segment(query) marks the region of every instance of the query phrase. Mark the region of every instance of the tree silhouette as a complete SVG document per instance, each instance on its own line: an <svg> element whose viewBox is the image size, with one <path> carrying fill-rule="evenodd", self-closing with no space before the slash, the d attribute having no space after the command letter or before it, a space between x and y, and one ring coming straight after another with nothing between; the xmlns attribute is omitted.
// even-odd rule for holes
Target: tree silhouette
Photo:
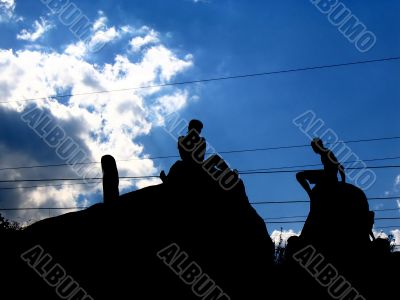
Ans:
<svg viewBox="0 0 400 300"><path fill-rule="evenodd" d="M14 221L10 221L8 220L0 214L0 232L9 232L21 230L21 227L19 223Z"/></svg>

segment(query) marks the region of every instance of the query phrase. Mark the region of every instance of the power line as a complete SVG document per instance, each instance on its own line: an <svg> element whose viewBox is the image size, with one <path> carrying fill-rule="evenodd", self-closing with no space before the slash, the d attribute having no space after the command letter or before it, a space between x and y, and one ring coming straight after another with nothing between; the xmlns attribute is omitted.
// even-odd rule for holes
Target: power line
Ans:
<svg viewBox="0 0 400 300"><path fill-rule="evenodd" d="M23 210L25 209L30 210L41 209L45 210L50 209L55 209L59 210L66 209L85 209L90 207L88 206L86 207L79 207L59 208L61 207L56 208L48 207L44 207L40 208L40 207L36 208L32 207L26 208L8 208L8 210ZM253 202L249 204L262 204L267 203L272 204L293 203L301 202L301 203L305 202L309 203L309 201L284 201L280 202ZM400 198L400 196L396 197L376 197L368 198L369 200L380 199L396 199ZM400 208L394 208L392 209L379 209L373 210L376 212L393 211L400 210ZM290 216L292 217L287 217L267 218L268 219L276 219L295 218L299 218L308 217L306 216ZM0 210L4 210L5 208L4 209L0 209Z"/></svg>
<svg viewBox="0 0 400 300"><path fill-rule="evenodd" d="M224 154L240 153L247 152L267 151L274 150L290 149L299 148L309 148L311 144L303 144L301 145L280 146L249 149L236 150L224 151L220 151L217 153ZM400 136L394 136L392 137L375 138L367 139L361 139L353 140L341 141L333 143L327 143L326 145L346 144L355 143L372 142L390 140L400 139Z"/></svg>
<svg viewBox="0 0 400 300"><path fill-rule="evenodd" d="M372 210L375 212L381 212L396 211L400 211L400 206L399 208L385 209L380 209Z"/></svg>
<svg viewBox="0 0 400 300"><path fill-rule="evenodd" d="M0 180L0 183L9 183L30 182L43 182L62 181L75 181L96 180L101 180L104 178L62 178L56 179L52 178L54 179L28 179L8 180ZM159 178L159 176L154 175L150 175L148 176L136 176L118 177L122 180L126 179L133 180L148 179L155 178Z"/></svg>
<svg viewBox="0 0 400 300"><path fill-rule="evenodd" d="M30 166L24 166L10 167L0 168L0 171L11 170L28 169L39 168L58 167L71 166L80 165L101 164L101 162L99 161L95 161L91 162L86 162L70 164L67 163L55 164L36 165ZM160 156L156 157L140 158L128 159L120 160L116 160L116 162L141 161L139 160L151 160L173 158L177 158L181 156L174 155L172 156Z"/></svg>
<svg viewBox="0 0 400 300"><path fill-rule="evenodd" d="M97 181L99 182L86 182L80 183L62 184L56 184L46 185L28 186L10 187L0 187L0 190L7 190L26 189L30 189L46 187L59 187L68 186L92 184L99 184L103 182L101 181Z"/></svg>
<svg viewBox="0 0 400 300"><path fill-rule="evenodd" d="M45 100L51 98L67 98L75 96L84 96L98 94L130 91L142 89L158 88L163 87L167 87L181 85L186 85L200 83L206 83L210 82L237 79L274 75L288 73L308 71L322 69L334 68L373 63L393 61L400 60L400 56L392 57L369 60L358 61L343 63L323 65L289 69L256 73L229 76L225 76L203 79L185 81L150 85L125 88L121 89L105 90L72 94L55 95L49 96L26 99L7 101L0 102L0 104L5 104L19 102L24 102Z"/></svg>
<svg viewBox="0 0 400 300"><path fill-rule="evenodd" d="M396 225L398 226L388 226L378 227L374 227L374 229L379 229L377 230L383 229L398 228L400 228L400 225Z"/></svg>
<svg viewBox="0 0 400 300"><path fill-rule="evenodd" d="M306 222L304 221L280 221L282 222L277 221L269 222L270 221L265 221L265 223L270 224L300 224Z"/></svg>
<svg viewBox="0 0 400 300"><path fill-rule="evenodd" d="M219 151L218 154L230 154L250 152L268 151L272 150L287 149L291 149L309 147L311 146L308 144L304 144L302 145L279 146L271 147L257 148L249 149L235 150ZM43 165L23 166L10 167L0 168L0 171L12 170L29 169L38 168L59 167L70 166L72 164L62 163L60 164L47 164ZM352 140L342 141L335 143L326 145L331 145L343 143L351 143L372 142L390 140L395 140L400 139L400 136L394 136L392 137L387 137L366 139ZM159 156L140 158L118 160L115 161L119 162L137 161L144 160L153 160L162 159L177 158L181 157L178 155L170 155L166 156ZM313 164L311 165L289 166L273 168L265 169L259 169L251 170L249 171L268 170L275 170L299 167L318 166L322 164ZM400 159L400 156L394 157L389 157L360 160L358 161L366 161L370 162L375 161L391 160ZM81 165L100 164L100 161L95 161L91 162L76 163L72 165ZM351 161L347 163L359 162L357 161ZM205 154L212 154L214 153L208 152Z"/></svg>
<svg viewBox="0 0 400 300"><path fill-rule="evenodd" d="M233 150L221 151L217 153L224 154L229 154L250 152L267 151L271 150L288 149L310 147L310 144L305 144L301 145L281 146L258 148L237 150ZM0 171L12 170L29 169L38 168L59 167L70 166L72 164L62 163L60 164L47 164L43 165L23 166L10 167L0 168ZM363 139L342 141L335 143L326 145L331 145L343 143L351 143L372 142L390 140L395 140L400 139L400 136L393 136L391 137L374 138L368 139ZM115 160L118 162L123 162L143 160L154 160L158 159L179 158L179 155L169 155L167 156L158 156L142 158L127 159L121 160ZM314 165L309 165L286 167L282 167L266 169L260 169L252 170L250 171L265 170L270 170L292 168L297 167L318 166L322 164L312 164ZM388 160L400 159L400 157L385 157L383 158L378 158L363 160L359 161L375 161ZM95 161L91 162L76 163L72 165L81 165L100 164L100 161ZM208 152L205 154L212 154L214 153ZM357 162L357 161L352 161L346 163Z"/></svg>
<svg viewBox="0 0 400 300"><path fill-rule="evenodd" d="M292 219L301 218L305 218L309 217L304 215L302 216L290 216L278 217L264 218L264 220L277 220ZM396 208L392 209L382 209L372 210L375 212L383 212L396 211L400 211L400 208Z"/></svg>
<svg viewBox="0 0 400 300"><path fill-rule="evenodd" d="M26 207L28 208L0 208L0 211L15 211L34 210L80 210L90 208L88 207L39 207L35 208L31 207Z"/></svg>
<svg viewBox="0 0 400 300"><path fill-rule="evenodd" d="M309 216L288 216L286 217L278 217L264 218L264 220L279 220L290 219L294 218L292 219L301 218L306 218Z"/></svg>
<svg viewBox="0 0 400 300"><path fill-rule="evenodd" d="M96 180L102 180L102 178L61 178L57 179L51 178L46 179L24 179L4 180L0 180L0 183L8 183L31 182L41 182L62 181L73 181ZM248 172L239 171L238 173L242 175L248 175L267 174L290 173L300 172L304 170L278 170L276 171L246 171ZM347 168L347 170L377 169L400 168L400 165L388 165L384 166L371 166L367 167ZM160 178L156 175L148 175L146 176L134 176L120 177L120 179L125 179L136 180L145 179Z"/></svg>
<svg viewBox="0 0 400 300"><path fill-rule="evenodd" d="M270 222L267 220L265 220L265 223L270 224L300 224L305 222L305 220L297 221L274 221ZM400 217L393 217L391 218L377 218L373 219L376 221L387 220L400 220Z"/></svg>
<svg viewBox="0 0 400 300"><path fill-rule="evenodd" d="M303 200L300 200L296 201L268 201L254 202L250 202L251 205L262 205L273 204L271 205L278 204L285 204L302 203L310 203L310 201Z"/></svg>
<svg viewBox="0 0 400 300"><path fill-rule="evenodd" d="M393 200L400 199L400 196L393 196L391 197L376 197L368 198L368 200Z"/></svg>
<svg viewBox="0 0 400 300"><path fill-rule="evenodd" d="M284 170L268 171L264 171L250 170L245 172L241 171L239 171L239 174L244 175L250 175L265 174L269 174L288 173L295 173L305 171L301 169L297 170ZM353 170L372 169L381 169L396 168L400 168L400 165L388 165L386 166L376 166L358 167L346 168L346 170Z"/></svg>
<svg viewBox="0 0 400 300"><path fill-rule="evenodd" d="M276 170L291 169L295 168L312 167L323 166L321 162L317 164L295 165L291 166L276 167L264 168L249 170L242 170L242 172L261 171L269 171ZM344 165L360 162L369 162L380 161L395 160L400 159L400 155L395 157L373 158L374 159L362 159L351 161L347 161L341 164Z"/></svg>
<svg viewBox="0 0 400 300"><path fill-rule="evenodd" d="M251 205L262 205L273 204L271 205L278 204L284 204L303 203L310 203L310 201L304 200L295 200L291 201L266 201L254 202L250 202ZM399 196L391 197L372 197L366 198L371 201L378 200L393 200L400 199L400 194Z"/></svg>
<svg viewBox="0 0 400 300"><path fill-rule="evenodd" d="M98 180L100 181L92 182L83 182L79 183L61 184L52 184L44 185L26 186L8 187L0 187L0 190L9 190L26 189L30 189L46 187L59 187L68 186L81 185L100 184L102 183L102 180ZM118 180L123 181L130 181L133 179L127 179L121 178Z"/></svg>

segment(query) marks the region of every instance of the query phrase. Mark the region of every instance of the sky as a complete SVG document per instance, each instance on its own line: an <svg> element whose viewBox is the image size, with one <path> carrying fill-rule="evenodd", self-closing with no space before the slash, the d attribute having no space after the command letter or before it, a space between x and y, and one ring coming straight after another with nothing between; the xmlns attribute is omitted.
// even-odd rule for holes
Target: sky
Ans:
<svg viewBox="0 0 400 300"><path fill-rule="evenodd" d="M400 124L398 119L400 90L398 82L400 71L398 60L194 84L131 90L123 89L219 77L294 69L395 57L400 55L400 4L397 0L373 1L339 1L376 39L370 49L360 48L330 20L317 1L304 1L158 0L69 1L68 15L64 1L29 0L0 0L0 149L1 153L0 168L69 163L56 145L57 139L80 151L85 161L99 161L102 155L111 154L117 159L120 176L158 175L161 170L169 170L175 159L140 159L177 154L176 140L165 129L165 120L174 112L183 120L200 119L204 124L203 137L218 151L306 144L319 132L304 132L292 121L308 112L324 124L321 133L328 129L343 141L400 136ZM102 192L100 184L73 185L0 190L0 208L88 206L102 200ZM297 200L307 200L307 195L298 184L294 173L242 175L250 202ZM320 163L318 158L309 147L222 155L232 168L244 170ZM83 173L101 177L100 165L87 165L82 169L64 167L0 170L2 180L46 178L75 178ZM365 143L347 144L352 154L362 160L397 157L400 149L400 139ZM400 194L400 170L396 168L372 170L377 178L373 184L364 190L368 197L394 197ZM256 209L263 218L308 215L308 203L281 205L256 205ZM66 211L32 211L3 212L8 218L21 222L31 222ZM267 224L268 232L277 238L282 226L284 236L300 233L302 224ZM133 181L120 181L121 194L159 182L156 178ZM400 220L378 220L375 227L398 226L384 231L383 235L393 233L400 245ZM400 209L400 198L370 202L371 209ZM44 185L64 183L15 183L0 183L2 188ZM367 166L398 165L399 160L366 162ZM377 217L400 217L399 210L377 212ZM78 20L88 29L82 34L73 21ZM95 93L102 90L122 90L110 93ZM55 98L51 95L76 95ZM34 101L16 101L45 97ZM349 183L359 184L350 178Z"/></svg>

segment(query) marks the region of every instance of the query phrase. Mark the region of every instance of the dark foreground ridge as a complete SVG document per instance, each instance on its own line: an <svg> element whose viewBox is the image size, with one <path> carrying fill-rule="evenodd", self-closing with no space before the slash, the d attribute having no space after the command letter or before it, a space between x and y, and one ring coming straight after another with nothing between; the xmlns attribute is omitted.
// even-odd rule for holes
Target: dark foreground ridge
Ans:
<svg viewBox="0 0 400 300"><path fill-rule="evenodd" d="M165 183L126 194L104 204L97 204L83 211L71 213L39 222L22 231L2 238L1 269L2 299L60 299L57 292L69 299L122 299L127 297L135 299L275 299L332 299L328 291L330 287L338 295L348 290L348 297L339 299L370 299L387 299L398 275L393 276L399 268L399 257L389 252L383 239L371 242L368 236L371 224L369 218L362 223L363 216L368 215L368 204L362 191L349 184L340 183L328 186L320 186L312 191L311 211L301 238L290 238L284 261L278 265L274 264L273 245L263 221L249 203L242 180L230 191L222 189L203 169L185 165L180 161L175 164ZM346 205L350 210L345 212L330 206L333 200ZM332 287L335 272L344 279ZM329 262L335 271L325 271ZM58 273L54 270L56 264L62 267Z"/></svg>
<svg viewBox="0 0 400 300"><path fill-rule="evenodd" d="M1 257L2 275L6 275L2 282L15 299L57 299L55 288L50 286L21 259L20 255L38 244L94 299L122 299L127 296L140 299L200 299L192 291L191 286L185 283L156 253L174 243L189 257L181 266L175 265L176 270L183 270L188 263L194 262L232 299L243 299L252 295L253 300L266 293L270 275L272 275L273 246L263 221L251 206L246 196L243 184L238 184L232 191L225 191L204 172L194 173L183 166L179 171L181 179L177 181L171 179L168 183L150 187L123 195L114 202L95 205L88 209L41 221L29 227L17 236L3 244L2 251L7 250ZM51 265L42 267L47 271ZM2 286L1 294L5 292Z"/></svg>

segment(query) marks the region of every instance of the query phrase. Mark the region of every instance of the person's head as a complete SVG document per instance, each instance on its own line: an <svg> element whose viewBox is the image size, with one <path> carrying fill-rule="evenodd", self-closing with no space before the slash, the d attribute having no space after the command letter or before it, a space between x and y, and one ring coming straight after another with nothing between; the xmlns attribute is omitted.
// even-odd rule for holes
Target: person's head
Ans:
<svg viewBox="0 0 400 300"><path fill-rule="evenodd" d="M325 146L324 148L323 141L319 138L314 138L311 143L311 146L314 151L314 152L319 154L325 151Z"/></svg>
<svg viewBox="0 0 400 300"><path fill-rule="evenodd" d="M200 134L203 128L203 123L201 121L194 119L189 122L188 130L189 132L193 129L195 129L198 134Z"/></svg>

